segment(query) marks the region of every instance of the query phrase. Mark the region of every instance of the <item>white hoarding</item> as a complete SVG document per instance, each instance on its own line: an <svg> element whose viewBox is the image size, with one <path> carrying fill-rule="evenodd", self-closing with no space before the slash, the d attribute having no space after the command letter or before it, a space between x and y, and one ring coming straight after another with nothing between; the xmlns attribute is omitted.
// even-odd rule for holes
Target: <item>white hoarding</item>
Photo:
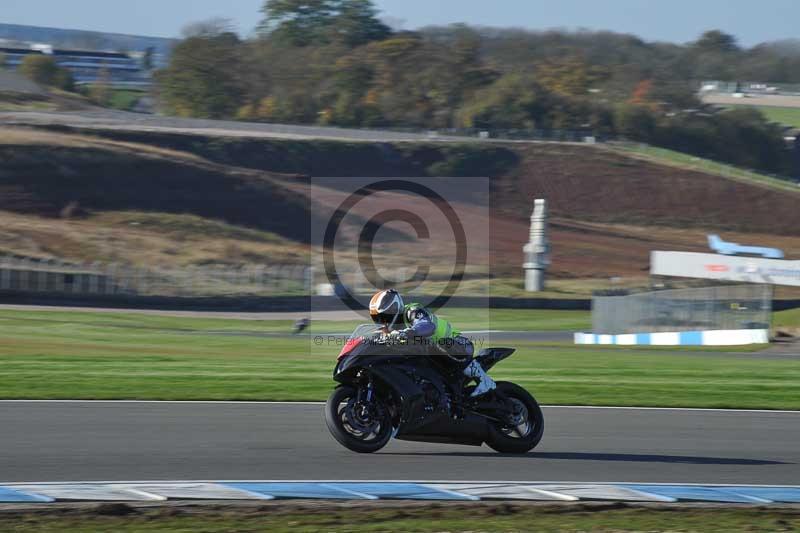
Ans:
<svg viewBox="0 0 800 533"><path fill-rule="evenodd" d="M800 286L800 261L795 261L703 253L660 251L652 251L651 256L651 275L713 279L732 281L794 286Z"/></svg>

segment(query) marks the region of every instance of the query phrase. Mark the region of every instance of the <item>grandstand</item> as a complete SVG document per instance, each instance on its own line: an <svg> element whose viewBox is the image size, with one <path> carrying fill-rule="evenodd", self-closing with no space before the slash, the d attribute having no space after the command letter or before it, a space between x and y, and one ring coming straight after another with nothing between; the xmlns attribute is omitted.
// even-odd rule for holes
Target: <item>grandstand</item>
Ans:
<svg viewBox="0 0 800 533"><path fill-rule="evenodd" d="M27 47L0 47L0 57L5 58L4 66L12 71L18 69L26 57L32 55L50 55L58 65L70 71L77 84L89 84L105 81L116 87L122 87L145 88L151 85L151 76L143 67L141 60L132 55L116 52L110 52L83 50L56 49L48 45L33 44Z"/></svg>

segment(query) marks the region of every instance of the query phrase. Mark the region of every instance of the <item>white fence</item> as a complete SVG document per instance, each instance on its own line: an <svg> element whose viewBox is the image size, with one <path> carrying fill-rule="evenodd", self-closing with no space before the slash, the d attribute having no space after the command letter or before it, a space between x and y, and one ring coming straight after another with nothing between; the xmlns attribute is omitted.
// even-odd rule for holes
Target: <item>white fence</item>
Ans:
<svg viewBox="0 0 800 533"><path fill-rule="evenodd" d="M709 331L759 329L770 329L772 309L772 289L769 285L754 284L702 287L617 295L594 295L592 305L593 334L624 334L693 331Z"/></svg>

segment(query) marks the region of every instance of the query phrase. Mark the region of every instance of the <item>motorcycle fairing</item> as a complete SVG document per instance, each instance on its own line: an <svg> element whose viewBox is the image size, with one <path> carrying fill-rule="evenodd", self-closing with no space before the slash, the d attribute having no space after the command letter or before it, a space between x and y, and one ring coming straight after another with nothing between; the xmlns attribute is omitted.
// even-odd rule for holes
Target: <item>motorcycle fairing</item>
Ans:
<svg viewBox="0 0 800 533"><path fill-rule="evenodd" d="M512 348L488 348L480 351L476 356L476 358L484 369L486 371L490 370L494 365L512 355L516 350Z"/></svg>
<svg viewBox="0 0 800 533"><path fill-rule="evenodd" d="M440 395L445 394L449 387L444 377L428 356L424 355L422 351L409 353L410 346L371 346L366 342L340 354L334 372L334 379L340 383L357 386L357 376L362 369L367 370L384 388L388 389L402 407L395 437L401 440L448 443L480 446L488 437L488 422L486 417L467 411L454 420L449 409L426 410L425 391L413 378L421 378L434 385ZM476 357L487 370L513 353L515 349L505 348L490 348L480 352Z"/></svg>
<svg viewBox="0 0 800 533"><path fill-rule="evenodd" d="M435 413L426 412L425 391L411 377L416 375L432 383L441 395L445 394L446 384L437 371L430 367L428 361L424 358L398 354L382 355L370 355L362 353L348 356L337 363L334 375L335 380L342 383L351 383L359 369L366 369L386 387L390 389L402 407L398 428L398 436L428 424L428 418L434 418Z"/></svg>

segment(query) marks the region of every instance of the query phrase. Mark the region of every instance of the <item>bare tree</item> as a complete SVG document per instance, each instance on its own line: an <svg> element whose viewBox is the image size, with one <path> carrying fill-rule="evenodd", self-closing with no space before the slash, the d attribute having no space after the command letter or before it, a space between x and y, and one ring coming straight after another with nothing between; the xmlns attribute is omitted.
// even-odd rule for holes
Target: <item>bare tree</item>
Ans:
<svg viewBox="0 0 800 533"><path fill-rule="evenodd" d="M188 24L182 28L181 35L186 39L193 37L211 37L227 33L236 33L237 28L235 23L230 19L222 17L215 17Z"/></svg>

